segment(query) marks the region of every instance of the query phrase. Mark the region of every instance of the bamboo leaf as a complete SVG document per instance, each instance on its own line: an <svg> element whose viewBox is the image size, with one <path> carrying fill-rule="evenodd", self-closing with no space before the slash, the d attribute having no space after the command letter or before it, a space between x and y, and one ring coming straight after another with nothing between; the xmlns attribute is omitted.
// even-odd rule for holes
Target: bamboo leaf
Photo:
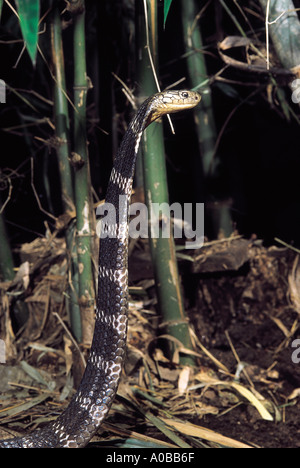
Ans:
<svg viewBox="0 0 300 468"><path fill-rule="evenodd" d="M241 385L234 382L233 382L229 385L235 389L251 403L255 406L257 410L260 414L263 419L268 421L272 421L274 420L272 416L262 403L262 402L258 400L254 394L249 390Z"/></svg>
<svg viewBox="0 0 300 468"><path fill-rule="evenodd" d="M17 7L20 21L20 25L22 33L26 46L27 50L34 65L36 61L36 55L38 38L39 15L40 7L39 0L16 0Z"/></svg>
<svg viewBox="0 0 300 468"><path fill-rule="evenodd" d="M174 443L179 447L182 448L190 448L192 447L188 444L171 429L168 428L168 425L165 424L169 422L169 421L155 416L149 412L145 412L139 408L139 409L150 422Z"/></svg>
<svg viewBox="0 0 300 468"><path fill-rule="evenodd" d="M39 383L45 386L51 391L55 388L55 382L52 380L47 381L44 377L39 370L30 365L25 361L21 361L20 366L21 364L22 369L32 378Z"/></svg>
<svg viewBox="0 0 300 468"><path fill-rule="evenodd" d="M48 397L49 399L49 395L48 393L44 393L35 397L24 403L13 406L8 407L10 408L5 408L0 411L1 415L1 417L10 417L24 412L41 403L47 399Z"/></svg>
<svg viewBox="0 0 300 468"><path fill-rule="evenodd" d="M204 427L195 425L190 423L182 422L164 418L161 419L169 426L177 430L181 433L192 437L196 437L210 441L225 446L233 448L252 448L248 445L240 442L213 431Z"/></svg>
<svg viewBox="0 0 300 468"><path fill-rule="evenodd" d="M165 0L164 3L164 28L166 23L167 18L170 8L172 1L173 0Z"/></svg>
<svg viewBox="0 0 300 468"><path fill-rule="evenodd" d="M237 391L253 405L257 410L260 414L263 419L268 421L272 421L274 420L272 416L261 401L259 401L257 397L252 392L242 385L235 382L227 382L218 380L213 377L209 377L200 373L195 376L195 378L200 381L206 383L210 385L220 385L229 387L233 388Z"/></svg>

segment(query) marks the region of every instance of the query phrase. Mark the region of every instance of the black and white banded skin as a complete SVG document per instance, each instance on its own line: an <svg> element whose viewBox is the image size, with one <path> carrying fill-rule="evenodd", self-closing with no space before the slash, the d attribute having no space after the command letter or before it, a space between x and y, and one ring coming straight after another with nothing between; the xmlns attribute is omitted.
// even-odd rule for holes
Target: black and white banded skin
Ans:
<svg viewBox="0 0 300 468"><path fill-rule="evenodd" d="M80 448L85 446L95 433L106 416L116 394L125 356L127 329L128 291L128 212L131 194L135 163L139 145L143 131L152 122L165 114L192 108L200 102L200 94L187 90L158 92L143 103L130 124L124 136L114 163L107 191L106 202L115 205L117 224L106 224L103 228L109 235L100 239L98 283L98 289L94 336L84 375L77 391L64 412L53 422L23 437L0 441L0 448ZM119 213L119 195L126 195L126 202Z"/></svg>

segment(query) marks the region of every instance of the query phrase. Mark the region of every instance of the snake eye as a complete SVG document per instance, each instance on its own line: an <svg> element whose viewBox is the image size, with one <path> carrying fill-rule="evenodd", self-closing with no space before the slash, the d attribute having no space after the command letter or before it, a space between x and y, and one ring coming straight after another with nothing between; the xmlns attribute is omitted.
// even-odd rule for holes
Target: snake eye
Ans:
<svg viewBox="0 0 300 468"><path fill-rule="evenodd" d="M186 99L187 98L189 97L189 93L187 92L182 92L182 98Z"/></svg>

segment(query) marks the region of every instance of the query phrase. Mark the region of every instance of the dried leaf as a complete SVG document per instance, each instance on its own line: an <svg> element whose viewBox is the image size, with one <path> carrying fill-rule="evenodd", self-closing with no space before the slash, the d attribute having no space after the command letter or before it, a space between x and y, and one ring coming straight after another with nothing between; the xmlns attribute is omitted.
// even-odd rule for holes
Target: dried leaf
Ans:
<svg viewBox="0 0 300 468"><path fill-rule="evenodd" d="M188 386L191 372L191 368L189 367L184 367L180 373L178 383L178 388L179 394L183 394L186 390Z"/></svg>
<svg viewBox="0 0 300 468"><path fill-rule="evenodd" d="M251 41L249 38L240 36L227 36L223 41L219 43L219 48L224 51L235 47L245 47L249 45L250 45Z"/></svg>
<svg viewBox="0 0 300 468"><path fill-rule="evenodd" d="M190 423L187 423L176 421L169 419L162 418L165 423L184 434L192 437L196 437L210 441L225 446L233 448L252 448L245 444L233 439L229 438L211 430L204 427L195 425Z"/></svg>
<svg viewBox="0 0 300 468"><path fill-rule="evenodd" d="M261 416L264 420L273 421L273 417L265 407L263 403L260 401L258 399L252 392L242 385L235 382L231 382L221 381L216 379L212 377L207 374L201 374L196 374L195 378L210 385L221 385L225 387L231 387L237 391L245 398L257 409Z"/></svg>
<svg viewBox="0 0 300 468"><path fill-rule="evenodd" d="M73 362L72 343L68 336L64 335L63 337L64 341L64 346L66 365L66 372L67 376L70 372L72 367Z"/></svg>
<svg viewBox="0 0 300 468"><path fill-rule="evenodd" d="M288 399L294 399L300 396L300 388L295 388L297 389L294 389L290 395L289 394Z"/></svg>

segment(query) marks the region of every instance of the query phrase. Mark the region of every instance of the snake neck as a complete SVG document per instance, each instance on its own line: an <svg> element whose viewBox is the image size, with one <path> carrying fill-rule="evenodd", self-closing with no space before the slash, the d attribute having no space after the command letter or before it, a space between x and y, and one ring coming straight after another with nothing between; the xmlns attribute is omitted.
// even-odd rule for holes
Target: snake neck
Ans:
<svg viewBox="0 0 300 468"><path fill-rule="evenodd" d="M129 124L126 132L123 138L114 162L113 173L117 173L121 174L123 178L131 179L132 181L134 175L135 163L142 135L143 132L150 122L152 110L149 104L153 98L148 98L141 106L136 114ZM113 182L111 185L112 177L111 177L106 196L106 202L111 202L111 193L116 191L122 193L122 187L120 191Z"/></svg>

